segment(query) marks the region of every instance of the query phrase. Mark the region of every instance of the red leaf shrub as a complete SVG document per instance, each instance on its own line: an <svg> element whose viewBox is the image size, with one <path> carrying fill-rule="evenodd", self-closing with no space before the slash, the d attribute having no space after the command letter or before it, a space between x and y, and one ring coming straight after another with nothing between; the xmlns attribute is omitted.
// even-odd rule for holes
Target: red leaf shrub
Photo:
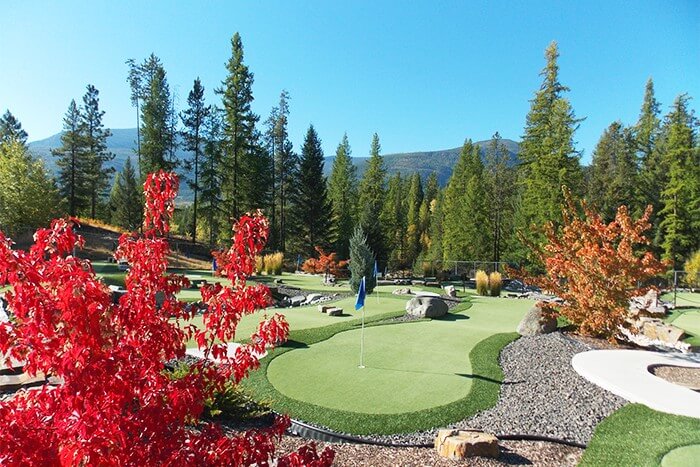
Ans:
<svg viewBox="0 0 700 467"><path fill-rule="evenodd" d="M614 221L606 224L599 214L582 201L581 206L584 216L579 216L577 207L567 192L562 227L557 231L550 222L544 229L548 244L542 248L529 244L546 268L546 275L538 277L521 274L527 281L555 294L564 300L564 304L545 303L542 309L554 315L561 314L577 327L582 334L613 339L618 332L618 327L623 324L628 311L630 297L645 293L637 286L664 271L667 266L648 251L644 251L649 242L644 233L651 227L649 220L652 210L650 205L639 220L632 220L625 205L619 207Z"/></svg>
<svg viewBox="0 0 700 467"><path fill-rule="evenodd" d="M319 259L313 258L307 259L302 265L302 271L312 274L323 274L328 273L332 274L336 277L343 277L346 273L347 261L339 261L335 252L327 253L320 247L316 246L315 249L319 255Z"/></svg>
<svg viewBox="0 0 700 467"><path fill-rule="evenodd" d="M168 234L178 182L176 175L162 171L148 176L144 186L146 205L143 236L123 234L116 254L131 264L125 281L127 292L114 306L109 290L95 274L90 262L70 255L74 246L83 244L67 220L54 220L49 229L38 230L30 251L13 251L9 239L0 234L0 285L9 284L13 287L6 295L14 320L0 324L0 353L26 362L25 370L32 375L41 372L62 378L63 384L19 392L12 398L0 403L0 465L268 465L274 455L276 442L288 426L287 418L279 418L271 428L226 436L216 424L202 422L195 431L188 425L202 414L204 401L231 379L236 383L259 364L255 354L287 338L288 326L280 314L261 322L250 344L239 347L234 356L228 359L223 342L232 341L240 318L268 304L269 292L264 286L246 287L246 278L252 273L255 255L263 248L268 236L268 221L259 213L243 216L234 228L233 245L226 254L225 272L232 286L208 285L201 288L203 300L208 306L203 329L179 325L193 316L174 295L189 282L183 277L167 273ZM182 379L172 380L164 370L164 361L184 356L186 341L193 337L204 352L221 358L220 366L200 362ZM280 459L278 465L329 465L334 454L327 450L319 457L313 445ZM165 298L159 306L155 299L160 292Z"/></svg>

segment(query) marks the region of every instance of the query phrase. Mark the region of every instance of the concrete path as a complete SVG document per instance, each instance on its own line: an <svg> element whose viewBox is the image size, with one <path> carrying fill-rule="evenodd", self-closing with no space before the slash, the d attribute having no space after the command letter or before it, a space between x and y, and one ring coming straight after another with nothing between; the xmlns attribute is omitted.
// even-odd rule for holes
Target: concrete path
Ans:
<svg viewBox="0 0 700 467"><path fill-rule="evenodd" d="M636 350L594 350L577 354L572 359L572 366L580 375L597 385L632 402L640 403L659 411L679 415L700 418L700 393L679 385L671 383L650 373L648 368L653 365L667 365L700 368L700 354L668 354L656 352Z"/></svg>
<svg viewBox="0 0 700 467"><path fill-rule="evenodd" d="M242 344L234 343L227 343L227 356L232 358L235 354L236 350ZM204 358L204 352L196 348L191 348L186 350L186 354L192 356L199 358ZM262 358L267 355L267 351L266 353L256 355L258 359ZM209 359L215 362L218 360L210 356Z"/></svg>

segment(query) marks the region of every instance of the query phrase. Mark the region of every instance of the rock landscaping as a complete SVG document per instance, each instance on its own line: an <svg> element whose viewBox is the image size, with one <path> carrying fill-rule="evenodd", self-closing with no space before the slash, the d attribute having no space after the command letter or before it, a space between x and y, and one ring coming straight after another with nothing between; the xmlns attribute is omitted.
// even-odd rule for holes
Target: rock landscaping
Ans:
<svg viewBox="0 0 700 467"><path fill-rule="evenodd" d="M415 297L408 301L406 305L406 309L407 315L417 318L438 318L447 314L449 309L446 303L442 299L433 297L426 297L418 296L420 297Z"/></svg>

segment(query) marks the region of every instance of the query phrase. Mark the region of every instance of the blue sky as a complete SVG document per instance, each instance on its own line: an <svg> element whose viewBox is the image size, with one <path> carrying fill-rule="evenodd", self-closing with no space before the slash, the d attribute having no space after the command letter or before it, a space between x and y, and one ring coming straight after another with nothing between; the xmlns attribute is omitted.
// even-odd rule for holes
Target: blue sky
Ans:
<svg viewBox="0 0 700 467"><path fill-rule="evenodd" d="M603 129L616 119L631 124L637 119L646 80L652 76L665 113L677 94L686 92L695 98L693 108L700 98L700 1L616 1L452 1L396 2L270 1L124 1L0 2L0 111L9 108L21 121L33 141L58 132L70 99L79 100L89 82L99 88L107 126L115 128L134 127L136 114L130 104L124 61L132 57L140 61L153 51L162 59L181 108L195 77L200 76L212 102L216 99L213 90L225 76L224 64L230 54L230 38L236 30L242 34L247 63L255 75L254 109L264 120L284 88L291 94L290 136L298 149L308 124L313 123L321 136L326 156L333 153L344 132L348 133L354 156L367 156L372 133L379 133L384 153L452 148L460 145L466 137L478 140L489 138L496 130L508 138L519 140L533 93L539 86L545 46L554 39L560 44L560 81L571 88L569 96L578 117L586 118L575 136L587 162Z"/></svg>

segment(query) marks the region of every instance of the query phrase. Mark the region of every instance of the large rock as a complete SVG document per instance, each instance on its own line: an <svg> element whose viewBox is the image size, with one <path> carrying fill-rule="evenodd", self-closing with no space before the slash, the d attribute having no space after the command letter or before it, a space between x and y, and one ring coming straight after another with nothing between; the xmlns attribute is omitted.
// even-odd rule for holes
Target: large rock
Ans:
<svg viewBox="0 0 700 467"><path fill-rule="evenodd" d="M522 336L532 336L550 333L556 330L557 326L557 319L544 314L540 306L535 305L531 308L518 325L517 332Z"/></svg>
<svg viewBox="0 0 700 467"><path fill-rule="evenodd" d="M450 297L455 298L457 297L457 293L456 289L453 285L449 285L444 287L445 293Z"/></svg>
<svg viewBox="0 0 700 467"><path fill-rule="evenodd" d="M406 311L409 316L420 318L434 318L441 317L447 314L448 310L448 306L442 299L434 297L427 297L421 296L419 297L415 297L408 301L406 305Z"/></svg>
<svg viewBox="0 0 700 467"><path fill-rule="evenodd" d="M452 430L439 430L434 445L439 456L455 460L459 460L475 456L497 458L501 452L498 444L498 440L494 435L476 431Z"/></svg>
<svg viewBox="0 0 700 467"><path fill-rule="evenodd" d="M650 320L643 323L642 331L645 336L652 340L657 340L667 344L673 345L679 342L684 334L684 330L672 325L668 325L660 321L652 321Z"/></svg>
<svg viewBox="0 0 700 467"><path fill-rule="evenodd" d="M392 293L392 294L397 295L412 295L412 292L410 288L406 287L407 288L403 288L395 289Z"/></svg>

